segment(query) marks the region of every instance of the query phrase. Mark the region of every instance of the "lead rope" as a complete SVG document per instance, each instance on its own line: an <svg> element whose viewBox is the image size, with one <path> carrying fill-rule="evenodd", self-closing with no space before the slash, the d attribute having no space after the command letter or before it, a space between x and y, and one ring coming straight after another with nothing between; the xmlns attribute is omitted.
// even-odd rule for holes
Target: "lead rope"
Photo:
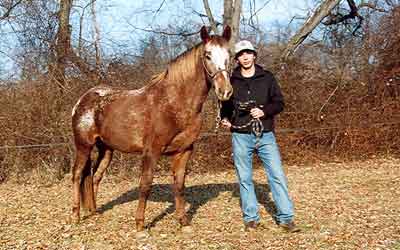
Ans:
<svg viewBox="0 0 400 250"><path fill-rule="evenodd" d="M221 102L217 97L216 109L217 107L217 112L215 120L215 127L214 132L217 133L218 133L219 127L220 127L221 119L221 113L220 115L221 109Z"/></svg>
<svg viewBox="0 0 400 250"><path fill-rule="evenodd" d="M242 129L251 126L251 132L258 138L260 138L262 135L264 127L260 119L258 118L252 118L249 122L243 125L238 126L234 125L232 125L232 128L237 129Z"/></svg>
<svg viewBox="0 0 400 250"><path fill-rule="evenodd" d="M254 135L259 139L262 135L264 128L264 127L260 119L258 118L252 118L249 122L243 125L239 125L237 126L232 124L232 128L237 129L243 129L247 127L251 126L251 130ZM215 119L216 123L215 128L215 133L218 133L219 125L220 127L221 117L220 111L221 107L221 103L217 98L217 106L216 104L217 110L217 114Z"/></svg>

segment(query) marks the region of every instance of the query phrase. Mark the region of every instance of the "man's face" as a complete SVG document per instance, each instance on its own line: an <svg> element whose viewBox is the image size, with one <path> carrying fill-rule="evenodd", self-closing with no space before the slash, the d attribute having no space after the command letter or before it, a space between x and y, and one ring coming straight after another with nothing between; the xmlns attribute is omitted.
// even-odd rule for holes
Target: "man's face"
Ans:
<svg viewBox="0 0 400 250"><path fill-rule="evenodd" d="M245 50L241 52L237 55L237 60L239 64L240 64L242 68L247 69L251 68L254 65L256 56L254 52L250 50Z"/></svg>

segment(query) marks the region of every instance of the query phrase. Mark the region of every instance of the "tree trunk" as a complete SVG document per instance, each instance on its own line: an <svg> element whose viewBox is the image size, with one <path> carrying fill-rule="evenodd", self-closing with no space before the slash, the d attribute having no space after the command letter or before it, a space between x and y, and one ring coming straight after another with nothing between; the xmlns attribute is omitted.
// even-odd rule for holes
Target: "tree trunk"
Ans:
<svg viewBox="0 0 400 250"><path fill-rule="evenodd" d="M54 51L55 53L55 65L50 65L49 69L50 73L54 76L54 79L60 88L63 89L65 85L66 73L66 69L68 65L68 61L72 63L83 73L94 80L99 78L96 73L91 70L89 65L80 57L75 54L72 48L71 43L71 25L69 24L72 5L73 0L60 0L60 7L58 15L59 24Z"/></svg>
<svg viewBox="0 0 400 250"><path fill-rule="evenodd" d="M93 1L91 6L92 8L92 19L94 30L94 36L95 40L94 42L96 58L95 57L96 71L99 73L101 70L102 60L101 56L100 37L100 29L99 25L97 21L96 10L96 1Z"/></svg>
<svg viewBox="0 0 400 250"><path fill-rule="evenodd" d="M212 30L215 33L213 34L217 34L217 32L218 32L216 23L211 11L208 1L209 0L203 0L204 7Z"/></svg>
<svg viewBox="0 0 400 250"><path fill-rule="evenodd" d="M224 9L223 20L223 24L224 26L229 25L232 23L232 19L233 7L234 0L224 0Z"/></svg>
<svg viewBox="0 0 400 250"><path fill-rule="evenodd" d="M224 0L223 26L225 27L228 25L231 27L232 33L230 41L230 47L232 53L233 44L234 45L237 41L239 36L239 30L240 18L242 6L242 0ZM217 28L216 27L216 23L213 16L208 3L208 0L203 0L204 7L213 31L216 32Z"/></svg>
<svg viewBox="0 0 400 250"><path fill-rule="evenodd" d="M232 30L232 34L230 42L230 48L232 49L235 43L237 42L239 35L240 16L241 12L242 4L242 0L225 0L224 3L224 9L223 22L224 28L227 24L228 25L230 26Z"/></svg>
<svg viewBox="0 0 400 250"><path fill-rule="evenodd" d="M324 0L318 7L313 14L311 14L304 24L290 40L286 48L281 56L281 61L286 61L288 58L297 48L308 36L319 24L330 12L333 8L339 4L341 0Z"/></svg>
<svg viewBox="0 0 400 250"><path fill-rule="evenodd" d="M55 50L56 58L54 68L54 77L58 84L64 85L65 81L65 70L67 66L67 59L70 45L71 31L71 27L69 23L72 4L72 0L60 0L60 7L58 15L59 23L59 28L57 34Z"/></svg>

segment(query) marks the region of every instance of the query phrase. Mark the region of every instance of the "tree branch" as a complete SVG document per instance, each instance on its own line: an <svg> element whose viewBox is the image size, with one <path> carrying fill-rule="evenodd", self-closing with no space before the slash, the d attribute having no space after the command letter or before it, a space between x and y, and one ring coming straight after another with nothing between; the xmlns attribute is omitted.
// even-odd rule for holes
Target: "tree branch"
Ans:
<svg viewBox="0 0 400 250"><path fill-rule="evenodd" d="M217 34L218 30L217 31L217 26L215 20L213 16L209 5L208 0L203 0L205 10L210 24L212 31L213 29L214 34Z"/></svg>
<svg viewBox="0 0 400 250"><path fill-rule="evenodd" d="M309 35L320 23L331 11L333 8L339 4L340 0L324 0L318 7L314 12L314 13L310 15L303 25L297 32L290 40L286 48L283 52L281 56L281 61L286 61L288 58L297 48Z"/></svg>
<svg viewBox="0 0 400 250"><path fill-rule="evenodd" d="M79 19L81 21L79 21L78 44L78 55L81 56L82 50L82 41L83 25L84 17L86 9L87 8L97 0L92 0L92 1L88 3L84 6L80 6L78 7L82 8L82 12Z"/></svg>
<svg viewBox="0 0 400 250"><path fill-rule="evenodd" d="M261 11L263 9L269 4L271 0L266 0L268 1L265 1L263 5L257 10L250 14L252 15L249 17L249 20L252 20L253 17L257 15L257 13ZM255 9L255 6L254 7Z"/></svg>
<svg viewBox="0 0 400 250"><path fill-rule="evenodd" d="M154 20L158 14L161 10L161 9L165 3L166 1L167 0L163 0L159 7L155 12L153 16L153 22Z"/></svg>
<svg viewBox="0 0 400 250"><path fill-rule="evenodd" d="M386 9L377 7L377 5L373 3L369 2L365 3L361 3L358 7L359 9L364 8L369 8L375 10L379 12L383 12L387 13L388 11Z"/></svg>
<svg viewBox="0 0 400 250"><path fill-rule="evenodd" d="M358 9L354 1L355 0L347 0L347 2L350 8L350 13L344 15L340 13L338 13L334 15L331 14L328 20L322 23L325 25L331 25L338 24L344 22L349 19L354 19L359 16L360 22L364 19L359 15L358 10Z"/></svg>
<svg viewBox="0 0 400 250"><path fill-rule="evenodd" d="M127 24L136 30L138 30L151 33L160 34L170 36L178 36L187 37L192 36L198 34L199 34L200 31L193 32L189 33L182 32L174 33L163 31L158 31L151 29L146 29L138 27L132 24L127 21Z"/></svg>
<svg viewBox="0 0 400 250"><path fill-rule="evenodd" d="M5 19L9 17L10 17L12 10L18 6L22 1L23 0L19 0L14 3L13 2L15 1L11 1L10 6L0 6L2 7L6 9L7 10L3 13L4 14L0 16L0 21Z"/></svg>

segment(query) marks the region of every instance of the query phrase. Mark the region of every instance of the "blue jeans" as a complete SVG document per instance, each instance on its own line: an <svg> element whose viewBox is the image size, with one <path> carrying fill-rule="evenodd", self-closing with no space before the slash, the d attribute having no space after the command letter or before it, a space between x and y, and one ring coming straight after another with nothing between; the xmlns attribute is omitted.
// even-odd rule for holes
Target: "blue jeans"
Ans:
<svg viewBox="0 0 400 250"><path fill-rule="evenodd" d="M232 143L234 163L239 184L240 190L241 206L243 214L243 218L245 222L260 220L258 209L258 205L253 180L253 152L255 151L263 163L271 192L277 211L275 215L275 219L278 224L291 222L294 216L293 205L288 193L287 180L284 172L282 168L281 159L279 149L273 132L264 132L261 138L257 138L254 134L233 133L232 135Z"/></svg>

